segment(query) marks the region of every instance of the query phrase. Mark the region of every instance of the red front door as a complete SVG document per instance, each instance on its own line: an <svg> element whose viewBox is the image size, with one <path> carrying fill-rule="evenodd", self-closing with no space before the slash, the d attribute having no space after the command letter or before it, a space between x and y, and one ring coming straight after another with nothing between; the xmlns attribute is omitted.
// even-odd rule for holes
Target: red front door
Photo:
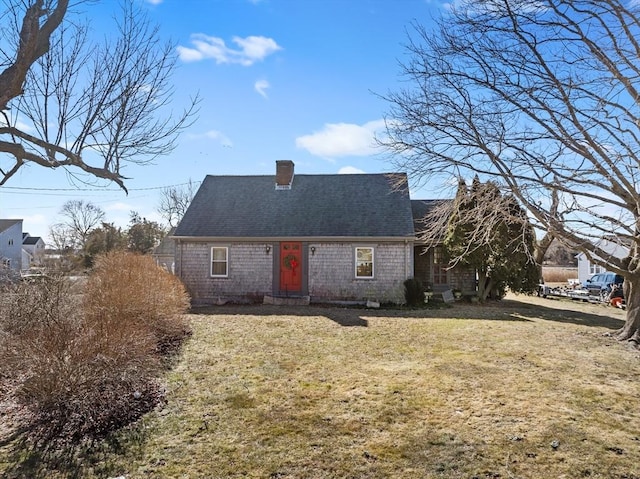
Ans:
<svg viewBox="0 0 640 479"><path fill-rule="evenodd" d="M280 245L280 292L300 292L302 288L302 244L299 242L282 242Z"/></svg>

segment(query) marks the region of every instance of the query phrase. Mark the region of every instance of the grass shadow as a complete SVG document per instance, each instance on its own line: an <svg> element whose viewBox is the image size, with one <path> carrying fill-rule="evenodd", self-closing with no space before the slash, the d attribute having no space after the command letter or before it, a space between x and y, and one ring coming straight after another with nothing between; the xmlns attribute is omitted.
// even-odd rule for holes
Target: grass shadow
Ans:
<svg viewBox="0 0 640 479"><path fill-rule="evenodd" d="M348 307L331 305L316 306L318 305L304 306L280 305L244 304L227 304L223 305L201 306L192 308L190 313L197 315L237 315L276 316L320 316L325 317L344 327L368 327L368 323L367 319L363 318L363 312L370 316L369 312L376 310L371 310L361 307L352 306Z"/></svg>
<svg viewBox="0 0 640 479"><path fill-rule="evenodd" d="M274 316L291 316L314 317L320 316L328 319L343 327L369 327L369 322L366 318L377 317L381 318L434 317L430 312L442 310L449 310L446 305L435 305L431 304L423 308L393 307L385 305L379 308L368 308L362 305L352 305L322 304L318 303L306 306L249 304L236 304L228 303L224 305L213 305L193 307L189 313L197 315L235 315Z"/></svg>
<svg viewBox="0 0 640 479"><path fill-rule="evenodd" d="M82 477L82 472L80 466L75 459L73 450L69 447L62 448L41 446L33 443L28 438L28 431L23 431L19 434L11 436L7 441L2 441L9 444L5 446L4 458L8 465L3 472L3 478L10 479L24 478L43 479L49 477L54 473L63 477L70 478Z"/></svg>
<svg viewBox="0 0 640 479"><path fill-rule="evenodd" d="M564 323L615 330L620 329L624 324L624 319L617 318L604 313L606 307L602 306L603 310L603 314L581 311L571 305L576 300L544 300L553 302L548 306L534 305L513 300L504 300L505 306L512 307L514 311L511 314L521 317ZM563 301L564 303L562 308L555 307L555 301Z"/></svg>
<svg viewBox="0 0 640 479"><path fill-rule="evenodd" d="M231 304L193 307L189 313L199 315L245 315L268 316L290 315L307 317L312 316L323 316L344 327L368 327L368 318L453 318L457 319L514 321L523 322L541 320L568 323L591 327L597 327L615 330L620 328L624 324L623 320L607 315L581 311L577 308L573 309L571 303L564 304L552 303L548 305L534 304L511 299L482 303L474 303L458 302L450 304L430 304L422 308L392 307L386 306L376 309L359 306L317 305L302 306L250 304Z"/></svg>
<svg viewBox="0 0 640 479"><path fill-rule="evenodd" d="M80 444L44 443L36 443L29 439L29 429L22 429L2 441L4 459L8 465L2 472L2 479L45 479L53 476L73 479L86 477L90 473L99 477L115 477L123 475L119 465L114 462L114 458L124 455L134 455L141 450L147 439L147 433L141 421L99 440L90 441Z"/></svg>

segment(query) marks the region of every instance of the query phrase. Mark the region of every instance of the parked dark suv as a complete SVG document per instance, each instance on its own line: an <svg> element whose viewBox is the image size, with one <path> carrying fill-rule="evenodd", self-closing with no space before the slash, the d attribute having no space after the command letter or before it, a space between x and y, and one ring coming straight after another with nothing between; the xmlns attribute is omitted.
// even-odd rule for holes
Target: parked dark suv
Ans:
<svg viewBox="0 0 640 479"><path fill-rule="evenodd" d="M602 297L608 295L611 291L611 285L613 284L622 285L624 280L623 276L609 272L595 274L582 285L588 291L590 296Z"/></svg>

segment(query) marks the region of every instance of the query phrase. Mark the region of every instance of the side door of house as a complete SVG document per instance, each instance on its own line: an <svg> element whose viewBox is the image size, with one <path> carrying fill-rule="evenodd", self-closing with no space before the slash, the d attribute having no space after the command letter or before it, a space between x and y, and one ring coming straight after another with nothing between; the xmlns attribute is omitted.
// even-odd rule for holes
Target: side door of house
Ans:
<svg viewBox="0 0 640 479"><path fill-rule="evenodd" d="M279 266L280 272L280 283L279 285L281 293L300 293L302 290L302 274L303 270L302 265L303 258L302 251L302 242L282 242L280 245L280 262Z"/></svg>

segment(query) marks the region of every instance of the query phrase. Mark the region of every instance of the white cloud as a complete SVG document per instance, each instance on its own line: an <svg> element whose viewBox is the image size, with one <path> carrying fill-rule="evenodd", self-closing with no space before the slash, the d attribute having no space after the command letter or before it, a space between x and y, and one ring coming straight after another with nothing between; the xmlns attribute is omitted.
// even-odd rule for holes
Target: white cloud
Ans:
<svg viewBox="0 0 640 479"><path fill-rule="evenodd" d="M223 133L219 131L215 130L210 130L204 134L204 137L217 141L223 146L228 147L232 147L233 145L232 141Z"/></svg>
<svg viewBox="0 0 640 479"><path fill-rule="evenodd" d="M231 39L239 48L235 49L228 47L223 39L202 34L193 34L191 37L191 42L195 48L190 48L178 45L177 49L180 59L186 62L198 61L211 58L215 60L217 64L239 64L245 66L249 66L282 49L273 39L261 36L250 36L243 38L236 36Z"/></svg>
<svg viewBox="0 0 640 479"><path fill-rule="evenodd" d="M193 62L203 60L204 56L199 50L195 49L188 48L180 46L177 46L176 50L177 50L180 59L185 62Z"/></svg>
<svg viewBox="0 0 640 479"><path fill-rule="evenodd" d="M188 139L194 140L207 139L216 141L224 147L231 148L233 144L229 137L228 137L223 133L217 130L210 130L206 132L198 134L189 134Z"/></svg>
<svg viewBox="0 0 640 479"><path fill-rule="evenodd" d="M451 11L453 11L460 7L460 5L461 5L459 1L455 1L453 2L446 2L442 3L442 7L446 10Z"/></svg>
<svg viewBox="0 0 640 479"><path fill-rule="evenodd" d="M305 149L310 153L314 155L326 158L333 158L347 156L365 156L377 153L376 148L375 137L376 133L384 130L385 124L384 120L376 120L360 125L343 123L333 124L325 124L323 130L296 138L296 147Z"/></svg>
<svg viewBox="0 0 640 479"><path fill-rule="evenodd" d="M35 131L32 125L30 124L25 123L19 120L15 122L11 125L16 127L17 129L27 133L31 133L31 132ZM4 118L0 116L0 125L1 127L5 127L8 125Z"/></svg>
<svg viewBox="0 0 640 479"><path fill-rule="evenodd" d="M269 82L268 81L263 79L264 80L259 80L255 82L254 87L255 91L257 92L266 99L267 98L268 98L266 91L270 86Z"/></svg>
<svg viewBox="0 0 640 479"><path fill-rule="evenodd" d="M344 167L343 167L338 170L338 174L362 174L366 172L362 170L352 166L346 166Z"/></svg>

